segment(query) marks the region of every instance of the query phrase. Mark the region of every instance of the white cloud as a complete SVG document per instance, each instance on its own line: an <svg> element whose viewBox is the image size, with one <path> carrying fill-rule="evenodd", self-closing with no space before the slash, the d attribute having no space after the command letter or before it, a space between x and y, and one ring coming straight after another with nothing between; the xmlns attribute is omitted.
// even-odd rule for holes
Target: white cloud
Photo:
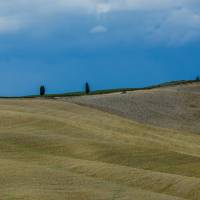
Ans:
<svg viewBox="0 0 200 200"><path fill-rule="evenodd" d="M112 10L110 9L112 8L110 4L102 3L98 3L96 6L96 11L98 14L107 13Z"/></svg>
<svg viewBox="0 0 200 200"><path fill-rule="evenodd" d="M100 25L93 27L90 31L90 33L94 33L92 34L97 33L103 33L107 32L107 28L105 26Z"/></svg>
<svg viewBox="0 0 200 200"><path fill-rule="evenodd" d="M184 44L188 42L200 39L200 14L197 13L187 9L178 9L180 10L175 10L170 12L163 20L158 26L154 27L151 34L149 36L150 41L155 41L160 43L164 43L170 45L179 45Z"/></svg>
<svg viewBox="0 0 200 200"><path fill-rule="evenodd" d="M100 19L106 19L108 24L110 19L108 16L112 15L112 13L120 13L129 11L137 13L144 13L135 19L130 18L130 26L132 21L137 20L141 21L141 24L147 27L154 27L146 33L141 33L142 36L146 35L148 39L163 42L170 42L171 43L176 42L183 43L191 41L195 39L200 39L200 0L55 0L36 0L32 1L28 0L0 0L0 33L5 33L19 30L25 26L32 26L30 24L39 22L41 19L45 19L49 16L60 14L90 15L93 19L96 15L97 23L102 23ZM92 28L91 33L106 32L106 28L102 26ZM117 20L123 20L123 15L120 14L120 18ZM149 15L153 16L151 21L145 19L149 19ZM136 31L137 27L135 27Z"/></svg>
<svg viewBox="0 0 200 200"><path fill-rule="evenodd" d="M0 33L6 33L18 31L22 26L21 20L15 18L7 17L0 17Z"/></svg>

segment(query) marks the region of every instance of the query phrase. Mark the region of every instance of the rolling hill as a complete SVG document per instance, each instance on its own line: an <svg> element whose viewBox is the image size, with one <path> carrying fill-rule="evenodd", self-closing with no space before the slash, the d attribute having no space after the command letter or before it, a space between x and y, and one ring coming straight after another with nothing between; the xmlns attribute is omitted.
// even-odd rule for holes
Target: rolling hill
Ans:
<svg viewBox="0 0 200 200"><path fill-rule="evenodd" d="M145 123L166 128L172 128L180 130L189 131L200 133L200 82L192 82L190 83L174 85L170 86L170 84L165 87L156 87L155 89L145 90L131 91L124 93L126 94L120 92L111 94L89 96L71 97L62 98L66 101L88 106L108 112L137 121L141 123Z"/></svg>
<svg viewBox="0 0 200 200"><path fill-rule="evenodd" d="M28 200L69 200L159 200L200 200L200 194L200 125L199 83L187 84L187 85L140 91L102 95L67 98L47 99L0 99L0 199L7 200L23 199Z"/></svg>

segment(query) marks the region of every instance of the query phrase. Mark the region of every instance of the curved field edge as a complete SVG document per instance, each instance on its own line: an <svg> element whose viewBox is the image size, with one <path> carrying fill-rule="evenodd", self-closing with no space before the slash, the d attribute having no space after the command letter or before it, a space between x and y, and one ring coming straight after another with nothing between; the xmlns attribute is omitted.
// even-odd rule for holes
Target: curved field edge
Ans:
<svg viewBox="0 0 200 200"><path fill-rule="evenodd" d="M200 134L200 81L195 83L190 83L162 88L157 88L149 90L145 90L135 91L123 93L119 93L103 95L90 96L72 97L59 98L60 100L75 103L79 105L82 105L97 109L124 117L140 123L152 125L165 128L175 129L181 131L186 131L195 133Z"/></svg>

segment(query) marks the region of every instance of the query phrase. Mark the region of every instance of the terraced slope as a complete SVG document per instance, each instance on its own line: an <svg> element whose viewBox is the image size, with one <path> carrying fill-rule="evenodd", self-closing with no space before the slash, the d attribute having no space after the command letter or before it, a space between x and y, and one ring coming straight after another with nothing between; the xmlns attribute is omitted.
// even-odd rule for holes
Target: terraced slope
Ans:
<svg viewBox="0 0 200 200"><path fill-rule="evenodd" d="M123 94L118 93L112 94L103 95L87 96L67 98L62 99L69 102L77 103L81 105L86 105L95 108L137 121L141 123L154 125L166 128L173 128L178 130L187 131L191 131L196 133L200 133L200 82L194 83L182 84L175 86L170 86L163 88L159 88L155 89L130 92Z"/></svg>
<svg viewBox="0 0 200 200"><path fill-rule="evenodd" d="M200 200L200 135L153 127L137 123L130 120L94 109L60 101L46 100L0 100L0 199L7 200L23 199L28 200L67 200L91 200L113 200L181 200L185 199Z"/></svg>

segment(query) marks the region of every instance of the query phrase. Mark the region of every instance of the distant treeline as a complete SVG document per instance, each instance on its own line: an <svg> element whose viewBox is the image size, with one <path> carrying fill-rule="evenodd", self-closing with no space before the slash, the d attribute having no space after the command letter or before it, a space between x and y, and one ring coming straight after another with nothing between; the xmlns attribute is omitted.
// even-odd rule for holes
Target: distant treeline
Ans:
<svg viewBox="0 0 200 200"><path fill-rule="evenodd" d="M78 96L89 95L106 94L120 92L125 93L129 91L144 90L145 88L145 90L157 88L170 86L174 86L182 84L186 84L190 83L199 82L200 80L200 76L197 76L195 80L186 80L172 81L159 84L154 85L141 88L123 88L113 89L99 90L91 91L90 86L88 82L85 83L85 91L81 92L75 92L59 94L51 94L45 95L44 90L45 92L45 88L42 88L45 86L41 86L40 90L40 94L41 96L52 97L62 97ZM34 97L36 96L31 96Z"/></svg>
<svg viewBox="0 0 200 200"><path fill-rule="evenodd" d="M86 95L90 94L90 86L88 82L86 82L85 85L85 92L79 92L77 93L84 94L88 94ZM40 86L40 96L45 96L45 90L46 92L45 86ZM52 95L47 95L50 96Z"/></svg>
<svg viewBox="0 0 200 200"><path fill-rule="evenodd" d="M39 95L33 95L17 97L0 97L1 98L29 98L44 97L52 98L55 97L70 97L75 96L92 95L105 94L121 92L121 93L125 93L129 91L145 90L157 88L170 86L174 86L182 84L186 84L191 83L200 82L200 76L198 76L193 80L184 80L172 81L154 85L140 88L123 88L113 89L97 90L91 91L91 88L89 83L87 81L84 86L84 91L76 92L71 92L59 94L46 94L46 89L44 85L40 86L39 91Z"/></svg>

